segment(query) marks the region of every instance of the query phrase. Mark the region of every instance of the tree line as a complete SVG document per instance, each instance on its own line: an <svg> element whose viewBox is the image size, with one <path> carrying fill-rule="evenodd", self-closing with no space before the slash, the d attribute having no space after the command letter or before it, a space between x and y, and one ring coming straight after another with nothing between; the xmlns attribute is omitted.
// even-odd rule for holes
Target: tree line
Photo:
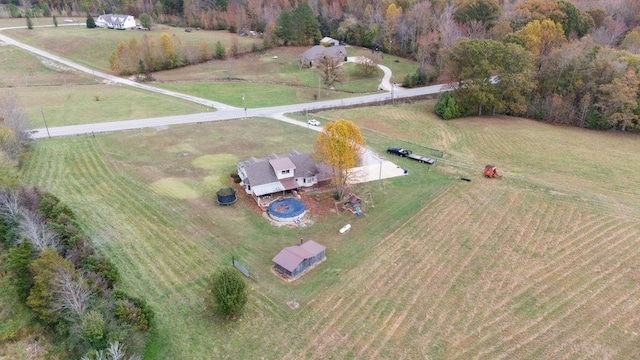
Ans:
<svg viewBox="0 0 640 360"><path fill-rule="evenodd" d="M630 29L621 17L611 17L601 9L579 10L571 4L561 0L551 2L528 0L518 7L518 16L512 19L516 31L505 32L495 39L460 37L444 58L443 71L451 81L451 92L441 95L435 111L445 119L471 115L505 114L594 129L615 129L623 131L640 131L640 54L640 27Z"/></svg>
<svg viewBox="0 0 640 360"><path fill-rule="evenodd" d="M76 358L104 358L110 354L120 354L122 360L127 352L132 360L138 358L145 345L146 335L153 323L154 313L144 300L130 295L118 288L119 273L111 261L94 250L90 240L79 227L76 216L72 210L55 196L38 188L21 186L16 189L0 188L0 253L4 261L3 267L9 274L9 279L18 297L32 312L34 317L54 334L54 340L62 343L69 356Z"/></svg>
<svg viewBox="0 0 640 360"><path fill-rule="evenodd" d="M405 74L404 86L418 86L434 82L468 83L478 85L479 78L464 78L470 69L459 70L465 65L453 64L464 46L485 46L489 52L499 51L494 42L504 44L505 49L516 49L510 45L522 47L528 54L517 53L530 67L522 67L521 78L527 81L518 92L502 94L511 96L526 95L510 105L501 101L485 85L475 98L490 97L480 106L465 103L471 87L455 89L449 96L459 101L462 114L503 113L592 128L629 130L637 128L637 91L634 84L638 73L637 58L640 53L640 2L633 0L619 0L604 2L588 0L522 0L510 2L498 0L321 0L293 2L281 0L213 0L209 1L173 0L144 1L133 3L122 0L107 3L86 0L76 3L76 8L93 13L124 12L139 16L148 16L156 22L238 32L255 31L261 35L265 47L315 44L324 36L330 36L350 44L367 47L418 61L418 70L413 74ZM183 56L172 62L160 57L154 64L186 64L205 57L192 55L188 62ZM472 50L470 60L476 62L505 58ZM501 71L502 64L491 64L491 76L502 76L501 85L506 86L508 80ZM39 0L33 3L40 9L46 7L58 9L59 2ZM127 62L127 72L141 71L139 60ZM484 76L488 69L477 69L473 76Z"/></svg>
<svg viewBox="0 0 640 360"><path fill-rule="evenodd" d="M154 313L143 299L132 296L118 288L120 276L112 262L93 248L90 238L82 231L74 211L54 195L38 188L21 185L19 166L28 152L30 146L27 117L19 107L16 96L8 96L0 100L0 269L3 277L10 281L1 283L2 291L7 291L8 287L31 312L33 316L67 355L72 358L95 359L138 359L145 345L147 334L153 325ZM18 332L11 336L20 336Z"/></svg>

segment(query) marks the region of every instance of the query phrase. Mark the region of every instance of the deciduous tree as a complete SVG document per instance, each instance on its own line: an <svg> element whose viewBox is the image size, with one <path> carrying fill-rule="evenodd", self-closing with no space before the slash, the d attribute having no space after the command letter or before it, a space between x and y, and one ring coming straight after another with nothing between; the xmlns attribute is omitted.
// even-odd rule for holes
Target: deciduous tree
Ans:
<svg viewBox="0 0 640 360"><path fill-rule="evenodd" d="M500 16L500 7L496 0L465 0L457 9L455 12L454 18L461 23L469 24L475 21L484 24L487 28L491 28L496 23Z"/></svg>
<svg viewBox="0 0 640 360"><path fill-rule="evenodd" d="M337 196L341 198L345 192L348 185L358 174L348 170L360 165L362 150L365 143L359 128L351 121L341 119L336 121L326 124L316 140L314 144L314 152L316 159L330 166L333 170L333 183L336 187Z"/></svg>
<svg viewBox="0 0 640 360"><path fill-rule="evenodd" d="M56 275L54 282L54 301L52 305L52 310L64 313L70 313L79 317L82 317L86 310L88 302L93 293L88 285L86 280L83 275L79 274L67 268L57 268Z"/></svg>
<svg viewBox="0 0 640 360"><path fill-rule="evenodd" d="M231 267L225 267L220 269L209 278L207 286L207 295L205 301L210 309L216 310L228 318L235 318L241 313L248 299L246 287L244 280L238 271Z"/></svg>
<svg viewBox="0 0 640 360"><path fill-rule="evenodd" d="M52 308L55 300L55 291L56 287L55 283L58 272L62 269L69 271L74 271L72 264L63 258L52 248L47 248L41 252L39 257L31 263L29 267L34 279L34 284L27 299L27 304L32 310L36 317L48 323L53 323L58 320L59 314Z"/></svg>
<svg viewBox="0 0 640 360"><path fill-rule="evenodd" d="M494 113L505 114L519 114L526 109L526 96L533 88L531 55L519 45L502 43L491 40L478 40L460 39L454 46L447 60L447 67L455 83L455 90L452 94L467 114L483 115L485 108Z"/></svg>
<svg viewBox="0 0 640 360"><path fill-rule="evenodd" d="M526 49L539 58L550 54L553 49L558 47L566 41L565 35L561 25L549 19L543 20L533 20L515 34L523 43Z"/></svg>
<svg viewBox="0 0 640 360"><path fill-rule="evenodd" d="M20 235L27 240L39 251L51 248L57 251L61 248L58 239L57 234L49 228L42 217L37 213L28 210L24 210L20 219L19 227Z"/></svg>
<svg viewBox="0 0 640 360"><path fill-rule="evenodd" d="M330 87L337 83L342 83L345 79L345 75L343 70L340 65L340 63L337 59L332 56L321 56L315 60L315 64L324 84L326 85L328 93Z"/></svg>
<svg viewBox="0 0 640 360"><path fill-rule="evenodd" d="M611 125L613 127L624 131L632 127L637 127L639 120L639 112L638 91L640 84L640 80L633 68L629 67L622 78L615 78L611 83L600 86L598 105L602 108L602 112Z"/></svg>
<svg viewBox="0 0 640 360"><path fill-rule="evenodd" d="M149 30L150 30L152 26L151 22L151 18L148 14L144 13L139 16L141 26Z"/></svg>

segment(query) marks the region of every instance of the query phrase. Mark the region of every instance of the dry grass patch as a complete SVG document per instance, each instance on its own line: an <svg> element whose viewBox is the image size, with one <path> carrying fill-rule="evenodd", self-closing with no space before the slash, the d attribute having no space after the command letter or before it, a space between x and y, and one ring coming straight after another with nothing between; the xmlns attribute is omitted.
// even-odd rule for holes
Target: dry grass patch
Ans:
<svg viewBox="0 0 640 360"><path fill-rule="evenodd" d="M201 191L198 190L198 184L188 179L171 178L167 178L156 181L150 184L150 188L161 195L179 199L194 199L201 196Z"/></svg>

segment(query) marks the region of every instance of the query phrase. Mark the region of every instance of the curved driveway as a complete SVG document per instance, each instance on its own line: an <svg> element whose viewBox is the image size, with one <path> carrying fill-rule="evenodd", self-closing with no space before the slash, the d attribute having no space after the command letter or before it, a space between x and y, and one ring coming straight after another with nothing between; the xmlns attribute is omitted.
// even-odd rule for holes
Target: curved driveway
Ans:
<svg viewBox="0 0 640 360"><path fill-rule="evenodd" d="M185 115L120 121L35 129L31 135L34 139L50 137L87 134L173 125L239 119L254 116L268 117L288 122L292 124L311 128L318 131L322 128L310 126L303 122L287 118L282 114L295 112L310 111L349 106L357 106L403 98L407 98L439 93L445 90L446 86L442 84L425 87L409 89L397 88L390 83L391 71L383 66L378 66L385 72L380 88L391 92L382 92L375 94L342 99L269 107L244 109L231 106L218 102L172 91L166 90L97 71L50 53L19 42L9 37L0 34L0 41L18 47L42 57L47 58L86 73L114 82L190 101L216 109L219 111Z"/></svg>

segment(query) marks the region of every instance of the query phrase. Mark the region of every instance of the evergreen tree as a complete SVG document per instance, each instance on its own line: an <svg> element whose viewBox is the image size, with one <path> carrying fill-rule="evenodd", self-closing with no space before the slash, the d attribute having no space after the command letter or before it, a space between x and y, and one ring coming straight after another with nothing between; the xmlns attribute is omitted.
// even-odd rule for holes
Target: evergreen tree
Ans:
<svg viewBox="0 0 640 360"><path fill-rule="evenodd" d="M8 253L6 265L7 269L13 274L12 281L16 289L16 291L21 301L25 302L33 285L33 278L29 270L29 266L33 260L34 254L35 252L33 246L27 241L23 239L22 243L11 248Z"/></svg>
<svg viewBox="0 0 640 360"><path fill-rule="evenodd" d="M231 267L226 267L217 271L208 281L208 288L209 296L205 299L210 309L215 309L228 318L233 318L240 314L248 299L246 287L244 280L237 270Z"/></svg>
<svg viewBox="0 0 640 360"><path fill-rule="evenodd" d="M444 119L447 120L460 117L462 114L459 108L455 99L451 95L447 90L440 97L437 102L435 106L435 112Z"/></svg>
<svg viewBox="0 0 640 360"><path fill-rule="evenodd" d="M88 13L87 12L86 24L87 28L91 28L89 29L95 28L97 27L95 21L92 16Z"/></svg>
<svg viewBox="0 0 640 360"><path fill-rule="evenodd" d="M52 19L54 27L58 27L57 17L55 16L54 15Z"/></svg>
<svg viewBox="0 0 640 360"><path fill-rule="evenodd" d="M30 15L26 15L26 18L27 28L31 30L34 28L32 20Z"/></svg>

